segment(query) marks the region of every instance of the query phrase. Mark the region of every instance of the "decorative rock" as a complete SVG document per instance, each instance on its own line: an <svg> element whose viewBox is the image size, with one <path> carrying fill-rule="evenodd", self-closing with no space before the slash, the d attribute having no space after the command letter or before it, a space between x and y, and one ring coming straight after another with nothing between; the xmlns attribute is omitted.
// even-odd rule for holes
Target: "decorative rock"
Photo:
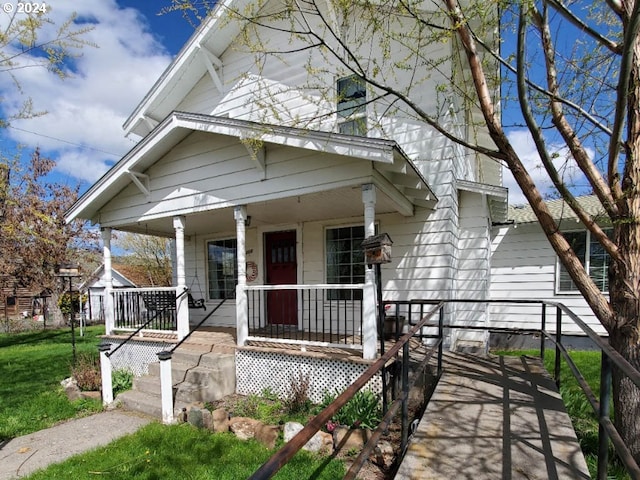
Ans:
<svg viewBox="0 0 640 480"><path fill-rule="evenodd" d="M371 436L371 431L367 429L362 429L358 428L352 429L342 426L337 426L333 433L334 448L337 450L341 450L347 452L351 450L362 450L365 444Z"/></svg>
<svg viewBox="0 0 640 480"><path fill-rule="evenodd" d="M272 425L265 425L261 423L256 426L255 435L255 439L268 448L271 449L275 448L276 443L280 430L278 426Z"/></svg>
<svg viewBox="0 0 640 480"><path fill-rule="evenodd" d="M229 419L228 412L224 408L220 408L212 411L212 431L217 433L221 432L225 432L229 431Z"/></svg>
<svg viewBox="0 0 640 480"><path fill-rule="evenodd" d="M65 379L60 382L69 400L72 401L82 398L81 392L78 386L76 380L72 377L70 377Z"/></svg>
<svg viewBox="0 0 640 480"><path fill-rule="evenodd" d="M188 412L187 421L191 424L198 428L204 428L203 410L199 408L192 406Z"/></svg>
<svg viewBox="0 0 640 480"><path fill-rule="evenodd" d="M372 455L374 463L386 470L390 469L394 461L395 455L393 447L389 442L385 440L381 440L375 447Z"/></svg>
<svg viewBox="0 0 640 480"><path fill-rule="evenodd" d="M256 426L261 422L257 420L245 417L234 417L229 420L229 430L233 432L239 439L243 440L247 440L255 437Z"/></svg>
<svg viewBox="0 0 640 480"><path fill-rule="evenodd" d="M325 432L319 431L304 445L302 449L314 452L325 452L330 453L333 449L333 437ZM296 434L305 427L301 424L296 422L286 422L284 428L284 441L287 442L291 440Z"/></svg>

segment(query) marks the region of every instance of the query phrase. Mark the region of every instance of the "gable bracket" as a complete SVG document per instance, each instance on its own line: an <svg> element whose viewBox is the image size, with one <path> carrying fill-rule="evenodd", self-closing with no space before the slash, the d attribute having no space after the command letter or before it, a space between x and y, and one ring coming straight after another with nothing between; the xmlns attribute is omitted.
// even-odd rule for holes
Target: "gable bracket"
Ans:
<svg viewBox="0 0 640 480"><path fill-rule="evenodd" d="M263 179L267 178L266 177L266 148L263 142L252 137L240 134L240 140L247 150L251 159L255 164L258 169L263 173Z"/></svg>
<svg viewBox="0 0 640 480"><path fill-rule="evenodd" d="M147 198L151 195L150 191L149 180L149 176L145 174L128 170L127 173L133 182L138 188Z"/></svg>
<svg viewBox="0 0 640 480"><path fill-rule="evenodd" d="M223 64L221 60L207 49L201 43L198 47L198 51L202 53L200 57L205 65L211 78L219 93L223 94L223 86L218 71L222 68Z"/></svg>

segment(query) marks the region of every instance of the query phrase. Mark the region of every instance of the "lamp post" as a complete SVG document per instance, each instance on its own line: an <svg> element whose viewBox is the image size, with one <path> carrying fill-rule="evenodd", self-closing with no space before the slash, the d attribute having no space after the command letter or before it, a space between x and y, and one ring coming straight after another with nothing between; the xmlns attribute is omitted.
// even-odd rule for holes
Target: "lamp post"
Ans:
<svg viewBox="0 0 640 480"><path fill-rule="evenodd" d="M79 277L79 268L77 264L66 263L58 265L56 274L63 279L63 288L64 286L64 279L69 279L69 304L70 312L69 310L72 337L72 347L73 365L76 366L76 348L73 307L72 288L73 278Z"/></svg>

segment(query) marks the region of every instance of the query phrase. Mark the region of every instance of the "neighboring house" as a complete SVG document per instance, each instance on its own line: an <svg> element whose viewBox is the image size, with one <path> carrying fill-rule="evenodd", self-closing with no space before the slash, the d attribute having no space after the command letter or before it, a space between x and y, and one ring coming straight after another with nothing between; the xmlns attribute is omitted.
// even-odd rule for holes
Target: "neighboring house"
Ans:
<svg viewBox="0 0 640 480"><path fill-rule="evenodd" d="M87 295L83 311L86 316L87 321L93 323L101 323L105 321L104 300L107 280L106 279L104 264L102 264L93 272L89 278L78 287L80 292ZM138 286L118 270L121 269L111 268L111 288L135 288Z"/></svg>
<svg viewBox="0 0 640 480"><path fill-rule="evenodd" d="M48 313L48 307L47 303L50 297L50 293L42 290L34 290L13 285L15 286L4 287L0 288L0 314L5 321L9 318L14 317L28 317L40 321L44 321L45 317Z"/></svg>
<svg viewBox="0 0 640 480"><path fill-rule="evenodd" d="M509 208L509 223L494 226L491 250L491 297L497 299L539 299L563 303L599 334L607 334L563 267L542 230L532 209L528 206ZM592 240L591 235L563 200L554 200L546 202L550 211L598 287L604 292L608 292L608 274L609 256L597 241ZM527 328L533 325L539 326L540 306L504 306L493 306L491 313L491 326L499 327ZM607 228L603 209L595 196L584 196L577 199L583 208L594 218L603 218L601 227ZM563 323L563 333L570 335L584 336L583 332L570 320ZM555 332L555 311L548 310L549 329Z"/></svg>
<svg viewBox="0 0 640 480"><path fill-rule="evenodd" d="M227 16L228 7L242 10L247 1L226 0L205 20L124 124L126 133L142 140L72 206L66 219L86 219L101 225L105 247L105 265L110 265L111 230L119 230L167 236L175 240L175 293L190 287L192 296L204 298L206 308L188 308L185 299L176 300L176 336L183 339L191 327L220 306L204 325L236 328L238 347L244 347L267 331L282 333L281 341L299 345L340 345L358 350L366 361L377 357L375 270L365 268L361 242L377 233L387 233L393 241L391 262L382 266L382 287L384 300L435 299L489 299L493 223L506 223L507 201L499 164L458 147L428 125L374 97L362 80L337 66L313 79L336 91L334 105L308 89L307 65L326 64L316 49L294 49L287 31L262 32L269 41L293 51L286 58L266 57L259 68L253 55L233 47L246 25ZM471 142L479 135L463 123L477 112L455 111L454 106L469 103L444 97L435 84L465 81L452 64L440 64L438 71L394 72L398 87L424 81L412 91L412 99L424 109L468 134ZM464 325L489 325L488 306L480 304L448 304L448 320ZM251 354L239 348L237 356L239 372L263 369L268 377L291 357ZM106 268L105 286L115 299L106 320L108 334L124 328L113 278ZM448 340L452 346L486 344L486 333L456 331ZM316 333L339 332L343 336L288 338L290 330ZM258 106L273 100L289 113L278 116ZM302 129L297 119L316 118ZM434 58L443 54L440 44L433 51ZM392 45L403 58L402 45ZM332 371L328 383L337 381Z"/></svg>

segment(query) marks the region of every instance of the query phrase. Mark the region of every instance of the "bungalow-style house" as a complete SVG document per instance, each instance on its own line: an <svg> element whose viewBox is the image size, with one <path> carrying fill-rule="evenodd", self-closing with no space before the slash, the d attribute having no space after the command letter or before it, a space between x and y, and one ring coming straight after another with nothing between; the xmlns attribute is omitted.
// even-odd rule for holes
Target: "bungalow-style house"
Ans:
<svg viewBox="0 0 640 480"><path fill-rule="evenodd" d="M337 62L328 65L320 49L296 48L297 39L284 29L271 30L230 17L230 10L243 11L250 0L221 0L128 118L124 126L127 135L140 137L139 143L81 197L67 213L67 220L88 219L103 231L107 330L111 344L121 343L114 333L130 331L141 322L125 317L128 303L141 296L145 312L158 307L148 303L150 289L115 289L111 264L111 231L116 230L165 236L175 240L175 285L155 293L171 292L175 318L154 332L179 341L206 317L201 329L232 329L235 340L236 390L240 393L258 392L269 386L279 392L297 367L312 373L316 398L328 389L344 388L379 354L375 270L365 265L361 244L365 239L384 232L393 242L390 262L381 266L381 283L383 300L438 299L489 299L493 224L507 221L507 190L501 186L500 165L458 146L390 100ZM380 74L400 90L404 89L421 108L477 141L483 134L464 124L476 112L462 110L469 105L437 87L464 81L464 75L452 63L442 62L437 70L424 65L415 72L401 68ZM488 306L481 304L447 304L447 318L463 325L488 325ZM240 38L251 44L251 38L267 39L274 51L280 45L291 54L256 56L241 45ZM447 340L452 347L487 344L487 333L454 331ZM340 356L304 357L313 347L354 351L359 361L348 363ZM150 333L135 347L159 350L167 348ZM366 54L392 69L385 53L368 50ZM389 48L402 59L408 52L405 46L392 40ZM424 47L425 56L431 47L434 60L442 55L443 43ZM267 340L279 350L256 349L259 342ZM308 65L325 65L321 70L310 70ZM267 12L275 0L261 6Z"/></svg>
<svg viewBox="0 0 640 480"><path fill-rule="evenodd" d="M509 207L509 219L507 223L494 226L491 248L491 274L490 281L491 299L536 299L563 303L599 334L606 336L606 332L589 307L555 254L540 226L531 206ZM609 257L600 244L594 240L569 206L562 199L547 201L548 208L569 240L598 287L604 292L608 292L608 273ZM540 325L540 305L512 305L504 304L491 306L491 327L522 328ZM582 207L594 218L602 218L602 227L607 227L603 209L596 196L590 195L577 198ZM565 321L563 325L563 335L574 336L575 345L579 346L585 334L572 321ZM495 336L491 341L496 345L504 345L505 338ZM550 331L555 331L553 313L549 312ZM509 346L517 346L510 342Z"/></svg>
<svg viewBox="0 0 640 480"><path fill-rule="evenodd" d="M106 280L107 276L105 272L104 263L94 271L88 279L79 286L79 291L86 296L85 304L83 305L82 309L89 323L101 323L105 321L104 301L106 286ZM126 276L118 270L121 268L111 268L111 288L135 288L138 286Z"/></svg>

